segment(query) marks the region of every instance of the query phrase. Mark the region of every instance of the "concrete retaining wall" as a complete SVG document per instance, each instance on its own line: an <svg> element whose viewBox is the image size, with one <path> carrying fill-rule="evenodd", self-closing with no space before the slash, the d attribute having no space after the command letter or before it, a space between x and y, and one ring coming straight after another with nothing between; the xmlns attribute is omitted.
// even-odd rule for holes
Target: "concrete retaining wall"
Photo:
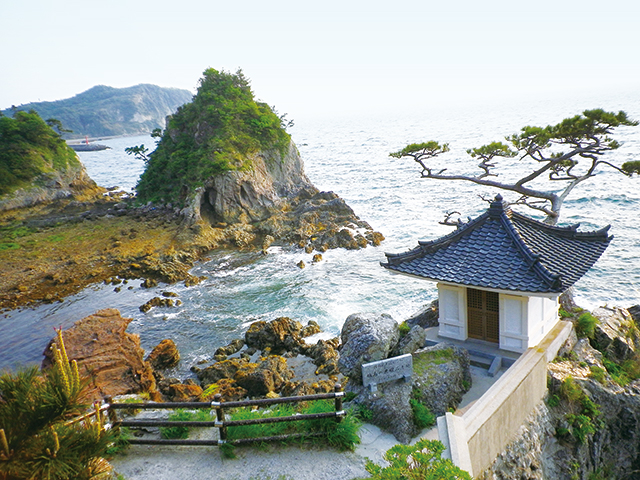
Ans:
<svg viewBox="0 0 640 480"><path fill-rule="evenodd" d="M487 392L460 417L449 414L445 418L449 447L449 453L455 464L473 474L478 474L487 468L513 437L528 415L543 398L547 389L547 363L553 359L571 332L572 324L561 320L536 347L529 348Z"/></svg>

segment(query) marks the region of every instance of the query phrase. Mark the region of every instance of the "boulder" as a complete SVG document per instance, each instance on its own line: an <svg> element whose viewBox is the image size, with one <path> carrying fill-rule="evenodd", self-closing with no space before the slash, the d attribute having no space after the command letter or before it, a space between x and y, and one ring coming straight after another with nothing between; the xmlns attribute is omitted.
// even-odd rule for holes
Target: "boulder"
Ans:
<svg viewBox="0 0 640 480"><path fill-rule="evenodd" d="M177 383L169 386L167 393L167 395L172 402L195 402L199 401L203 391L200 386L188 383Z"/></svg>
<svg viewBox="0 0 640 480"><path fill-rule="evenodd" d="M286 358L279 356L270 356L252 369L247 368L238 370L235 374L234 379L238 385L246 390L249 396L257 397L264 396L271 392L279 392L287 381L294 377L294 372L287 365Z"/></svg>
<svg viewBox="0 0 640 480"><path fill-rule="evenodd" d="M423 328L427 328L439 325L439 304L437 299L427 306L425 306L422 310L406 320L407 324L412 327L418 325Z"/></svg>
<svg viewBox="0 0 640 480"><path fill-rule="evenodd" d="M180 354L174 341L170 339L165 339L156 346L149 355L146 360L154 370L164 370L175 367L178 363L180 359Z"/></svg>
<svg viewBox="0 0 640 480"><path fill-rule="evenodd" d="M415 424L413 412L409 401L412 393L412 383L399 380L378 385L377 392L371 392L365 387L357 386L355 392L352 388L347 389L357 395L353 402L371 411L372 415L367 421L394 435L399 442L406 444L419 432Z"/></svg>
<svg viewBox="0 0 640 480"><path fill-rule="evenodd" d="M156 383L151 366L143 360L144 352L140 345L139 335L126 333L127 326L134 319L122 317L117 309L104 309L80 320L62 334L69 359L77 361L80 374L91 379L90 390L90 399L97 400L110 396L143 392L157 394ZM50 349L53 339L44 351L43 370L52 364L52 353Z"/></svg>
<svg viewBox="0 0 640 480"><path fill-rule="evenodd" d="M640 322L640 304L627 308L627 310L636 324L637 326Z"/></svg>
<svg viewBox="0 0 640 480"><path fill-rule="evenodd" d="M469 368L469 355L466 350L443 342L431 347L420 349L413 354L413 379L414 395L437 416L443 415L451 408L456 408L462 399L463 394L467 392L471 386L471 376Z"/></svg>
<svg viewBox="0 0 640 480"><path fill-rule="evenodd" d="M242 369L245 370L249 369L253 370L258 365L254 363L250 363L247 359L241 358L234 358L217 362L210 366L200 370L198 369L193 369L202 385L206 387L211 384L217 383L222 379L233 379L238 371Z"/></svg>
<svg viewBox="0 0 640 480"><path fill-rule="evenodd" d="M309 320L306 326L301 329L300 333L300 337L304 338L321 332L320 325L319 327L318 323L313 320Z"/></svg>
<svg viewBox="0 0 640 480"><path fill-rule="evenodd" d="M340 356L337 350L338 340L337 338L328 341L320 340L313 346L308 349L306 355L313 358L313 363L318 367L315 374L320 374L335 375L339 373L338 362Z"/></svg>
<svg viewBox="0 0 640 480"><path fill-rule="evenodd" d="M426 332L424 328L419 325L415 325L409 332L401 337L392 352L392 356L398 356L406 354L411 354L423 347L424 347L426 339Z"/></svg>
<svg viewBox="0 0 640 480"><path fill-rule="evenodd" d="M214 356L228 356L236 353L241 350L244 345L244 341L241 339L235 339L227 345L219 348L215 351Z"/></svg>
<svg viewBox="0 0 640 480"><path fill-rule="evenodd" d="M358 313L350 315L344 323L341 334L342 346L340 350L340 357L338 364L341 373L349 378L351 382L362 383L362 375L361 368L362 364L387 358L398 341L400 336L397 322L389 314Z"/></svg>
<svg viewBox="0 0 640 480"><path fill-rule="evenodd" d="M293 351L299 354L306 346L300 335L303 326L298 322L286 317L280 317L270 322L258 321L251 324L245 335L245 342L247 346L263 350L269 348L272 353L280 353L284 351Z"/></svg>

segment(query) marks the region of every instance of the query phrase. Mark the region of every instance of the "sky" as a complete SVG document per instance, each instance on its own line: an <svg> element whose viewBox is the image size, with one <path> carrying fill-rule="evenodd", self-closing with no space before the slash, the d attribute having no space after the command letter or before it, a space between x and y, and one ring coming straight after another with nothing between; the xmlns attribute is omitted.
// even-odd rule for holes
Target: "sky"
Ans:
<svg viewBox="0 0 640 480"><path fill-rule="evenodd" d="M145 83L194 91L205 68L234 72L240 67L251 82L256 97L292 117L310 115L409 108L520 96L562 95L566 92L626 89L640 86L640 3L636 0L542 0L525 2L521 0L385 0L325 0L321 2L278 0L172 0L111 0L107 2L62 0L0 0L0 109L31 102L66 99L97 85L124 87Z"/></svg>

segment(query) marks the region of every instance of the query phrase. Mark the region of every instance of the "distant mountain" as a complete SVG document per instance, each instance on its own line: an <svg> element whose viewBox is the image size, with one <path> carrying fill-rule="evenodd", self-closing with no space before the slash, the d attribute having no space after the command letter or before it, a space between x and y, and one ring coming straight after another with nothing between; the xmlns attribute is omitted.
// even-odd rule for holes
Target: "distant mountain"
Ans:
<svg viewBox="0 0 640 480"><path fill-rule="evenodd" d="M115 88L102 85L96 86L71 98L52 102L38 102L21 105L16 110L28 111L33 109L44 119L54 118L60 120L65 129L70 129L74 133L66 133L62 136L67 139L90 137L98 137L131 135L149 133L155 128L164 129L166 116L175 113L178 107L191 101L193 96L188 90L161 87L147 83L125 88ZM12 116L12 108L1 112L8 116Z"/></svg>

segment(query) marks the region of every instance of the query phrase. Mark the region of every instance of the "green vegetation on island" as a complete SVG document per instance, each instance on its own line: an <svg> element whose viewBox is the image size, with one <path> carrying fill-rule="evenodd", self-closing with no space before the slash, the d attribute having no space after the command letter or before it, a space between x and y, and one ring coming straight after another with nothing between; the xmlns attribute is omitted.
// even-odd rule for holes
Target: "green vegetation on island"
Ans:
<svg viewBox="0 0 640 480"><path fill-rule="evenodd" d="M34 179L42 174L65 171L72 167L76 168L80 166L80 162L76 154L50 125L60 125L54 118L46 122L34 111L27 112L17 111L13 117L0 116L0 196L9 193L21 187L28 186Z"/></svg>
<svg viewBox="0 0 640 480"><path fill-rule="evenodd" d="M207 68L192 103L184 105L170 119L167 127L154 152L147 157L144 146L131 148L132 153L138 153L148 163L137 187L138 196L142 201L181 204L208 178L229 170L245 170L251 167L251 155L261 151L277 151L283 158L290 142L290 136L286 133L284 116L280 117L267 104L255 101L249 82L240 70L234 74Z"/></svg>

